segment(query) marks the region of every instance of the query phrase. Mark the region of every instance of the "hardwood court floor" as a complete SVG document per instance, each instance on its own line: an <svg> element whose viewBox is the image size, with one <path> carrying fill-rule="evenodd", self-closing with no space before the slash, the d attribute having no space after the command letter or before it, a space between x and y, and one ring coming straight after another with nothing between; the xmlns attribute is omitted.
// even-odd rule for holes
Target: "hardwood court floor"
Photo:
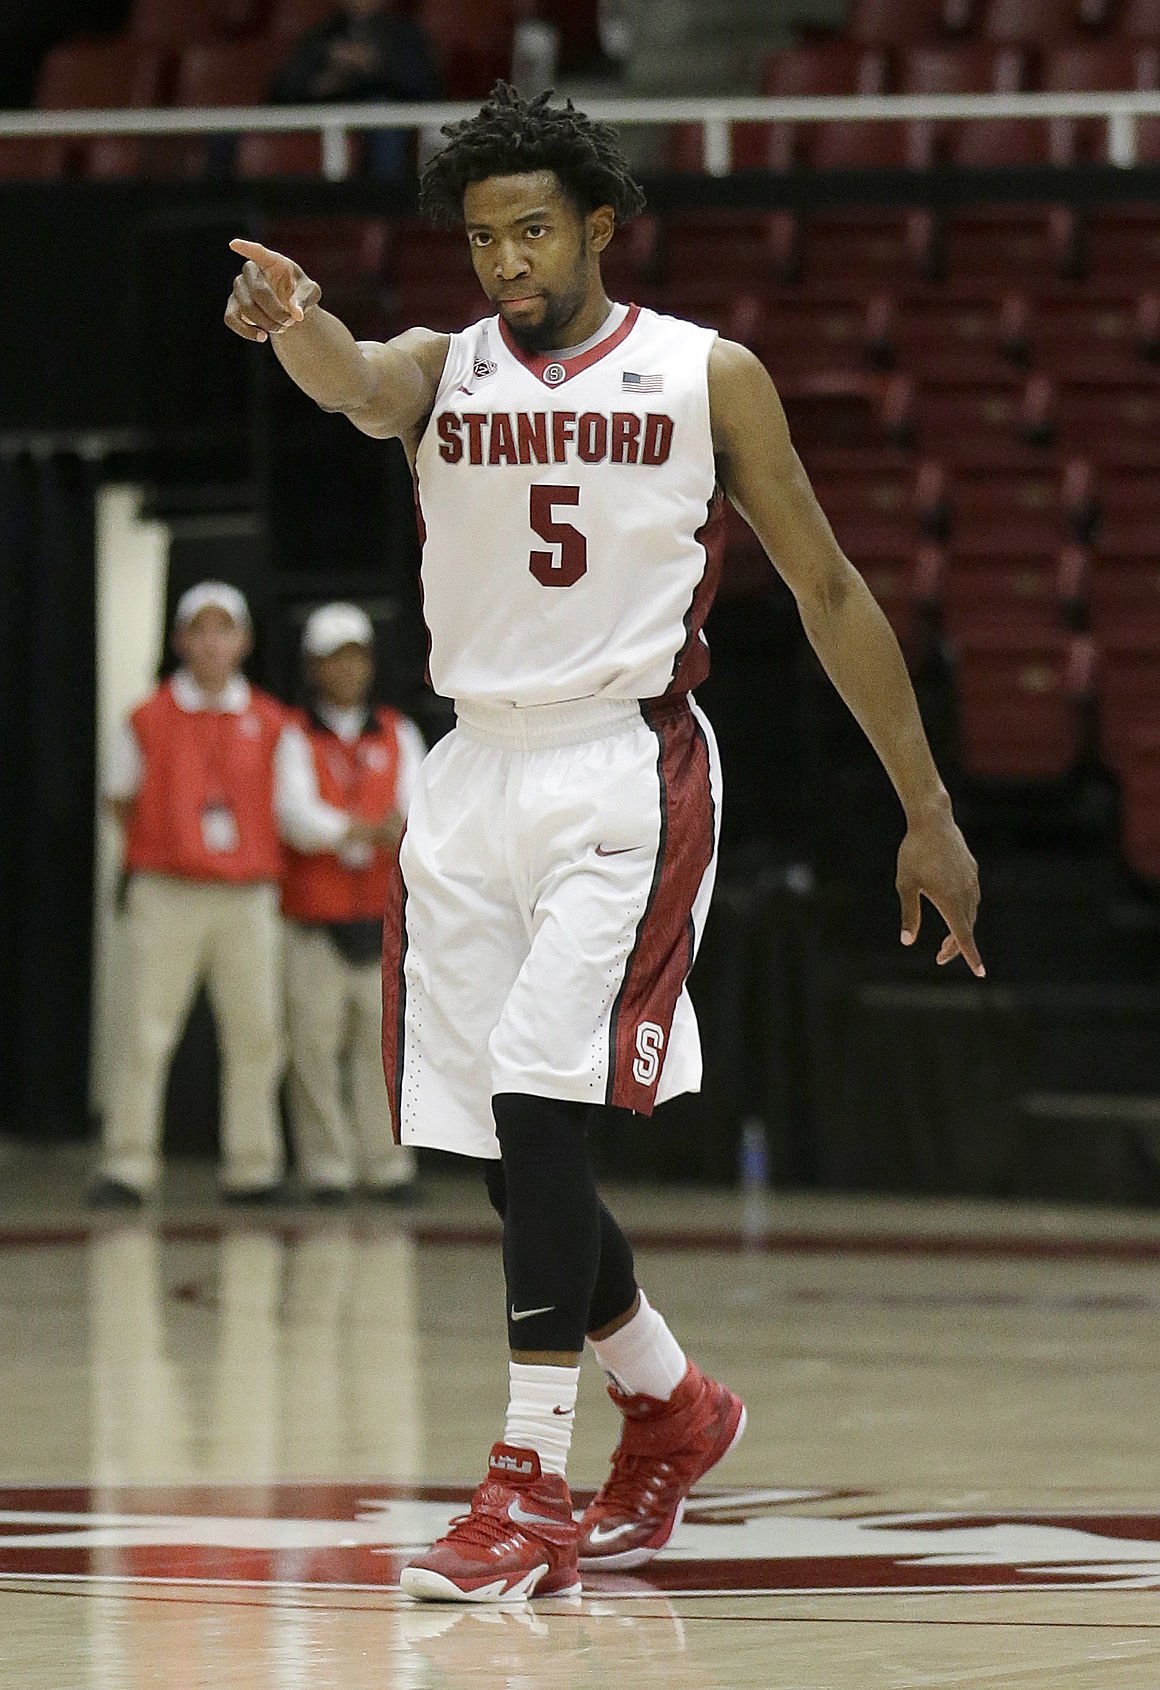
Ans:
<svg viewBox="0 0 1160 1690"><path fill-rule="evenodd" d="M84 1214L81 1158L0 1147L0 1683L4 1690L434 1690L445 1686L569 1690L917 1690L918 1686L1029 1690L1156 1690L1160 1683L1160 1409L1156 1335L1160 1313L1160 1216L1138 1213L785 1197L747 1215L732 1195L633 1191L611 1195L638 1240L641 1278L693 1354L746 1396L749 1434L691 1507L668 1555L636 1573L592 1579L582 1599L497 1612L412 1606L393 1588L400 1560L463 1505L501 1422L505 1385L496 1232L480 1192L441 1180L406 1218L359 1208L337 1216L290 1208L249 1219L215 1208L204 1169L178 1172L159 1212L127 1222ZM571 1477L581 1493L601 1479L616 1423L592 1364L585 1369Z"/></svg>

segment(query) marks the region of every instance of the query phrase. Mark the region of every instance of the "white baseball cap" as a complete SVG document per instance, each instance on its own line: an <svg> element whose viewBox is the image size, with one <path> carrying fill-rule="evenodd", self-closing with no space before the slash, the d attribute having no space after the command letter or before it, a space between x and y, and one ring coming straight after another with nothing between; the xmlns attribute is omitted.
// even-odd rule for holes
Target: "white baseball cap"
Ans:
<svg viewBox="0 0 1160 1690"><path fill-rule="evenodd" d="M245 598L238 589L224 582L210 580L202 582L190 588L179 598L175 613L175 626L180 627L189 623L205 608L214 607L223 611L241 628L249 629L251 625L250 613Z"/></svg>
<svg viewBox="0 0 1160 1690"><path fill-rule="evenodd" d="M303 634L303 651L311 657L327 657L348 644L370 647L374 645L374 628L366 612L354 604L340 602L322 606L311 613L305 624Z"/></svg>

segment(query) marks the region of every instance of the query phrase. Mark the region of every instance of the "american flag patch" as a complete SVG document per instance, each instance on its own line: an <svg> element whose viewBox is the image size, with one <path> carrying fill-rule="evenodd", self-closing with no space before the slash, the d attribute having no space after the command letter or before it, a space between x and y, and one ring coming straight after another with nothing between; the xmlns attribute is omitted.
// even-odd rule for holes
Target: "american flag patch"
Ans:
<svg viewBox="0 0 1160 1690"><path fill-rule="evenodd" d="M642 393L658 393L663 391L664 380L661 374L642 374L625 370L622 375L622 389Z"/></svg>

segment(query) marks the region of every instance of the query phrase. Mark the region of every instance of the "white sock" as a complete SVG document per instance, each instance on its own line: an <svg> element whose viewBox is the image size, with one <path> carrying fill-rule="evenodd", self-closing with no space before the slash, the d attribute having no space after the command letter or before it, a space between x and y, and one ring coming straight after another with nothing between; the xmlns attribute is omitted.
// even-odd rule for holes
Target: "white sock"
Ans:
<svg viewBox="0 0 1160 1690"><path fill-rule="evenodd" d="M641 1290L639 1310L627 1323L610 1336L592 1344L598 1364L622 1392L633 1395L643 1394L662 1401L667 1400L684 1377L687 1367L687 1358L660 1313L653 1308Z"/></svg>
<svg viewBox="0 0 1160 1690"><path fill-rule="evenodd" d="M510 1393L503 1440L513 1446L536 1450L543 1471L564 1476L572 1435L580 1368L525 1364L509 1362Z"/></svg>

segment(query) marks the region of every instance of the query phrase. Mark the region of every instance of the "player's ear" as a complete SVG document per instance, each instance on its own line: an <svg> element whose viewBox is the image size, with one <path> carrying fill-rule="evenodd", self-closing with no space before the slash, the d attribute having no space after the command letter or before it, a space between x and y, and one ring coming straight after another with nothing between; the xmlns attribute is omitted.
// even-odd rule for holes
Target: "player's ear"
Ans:
<svg viewBox="0 0 1160 1690"><path fill-rule="evenodd" d="M589 245L594 252L600 253L609 245L615 231L616 222L613 207L605 205L597 208L588 214L587 220Z"/></svg>

